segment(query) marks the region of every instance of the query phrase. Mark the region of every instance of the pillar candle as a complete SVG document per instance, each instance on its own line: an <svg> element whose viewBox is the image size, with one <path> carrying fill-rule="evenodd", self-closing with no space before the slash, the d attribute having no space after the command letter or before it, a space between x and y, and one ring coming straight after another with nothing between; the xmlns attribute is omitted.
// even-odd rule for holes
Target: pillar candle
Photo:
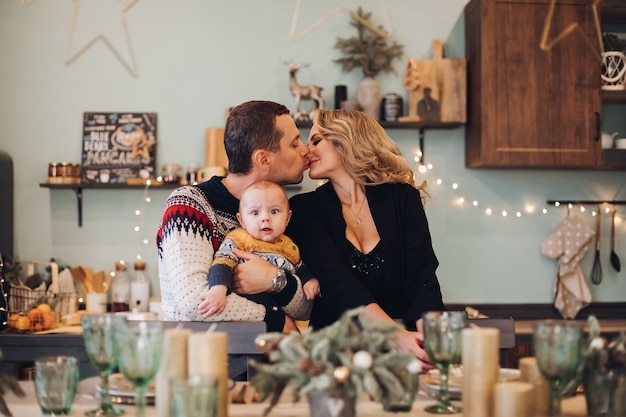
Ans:
<svg viewBox="0 0 626 417"><path fill-rule="evenodd" d="M200 376L210 376L218 379L218 400L217 413L216 417L228 417L228 351L227 334L224 332L195 332L189 336L188 355L188 364L189 376L199 375Z"/></svg>
<svg viewBox="0 0 626 417"><path fill-rule="evenodd" d="M163 350L161 364L155 379L155 385L156 393L155 397L156 405L156 413L157 417L169 417L169 380L172 378L187 378L188 374L187 363L188 341L191 330L178 328L164 330L163 345Z"/></svg>
<svg viewBox="0 0 626 417"><path fill-rule="evenodd" d="M463 329L462 340L462 358L463 370L462 399L463 417L493 417L494 388L498 380L499 368L499 330L495 328L488 328L472 327Z"/></svg>
<svg viewBox="0 0 626 417"><path fill-rule="evenodd" d="M533 407L533 385L529 383L513 381L509 382L496 383L494 391L494 417L535 417L532 413Z"/></svg>
<svg viewBox="0 0 626 417"><path fill-rule="evenodd" d="M529 383L533 385L533 416L542 417L551 415L551 390L549 382L544 378L539 369L535 357L524 357L519 360L520 378L521 381Z"/></svg>

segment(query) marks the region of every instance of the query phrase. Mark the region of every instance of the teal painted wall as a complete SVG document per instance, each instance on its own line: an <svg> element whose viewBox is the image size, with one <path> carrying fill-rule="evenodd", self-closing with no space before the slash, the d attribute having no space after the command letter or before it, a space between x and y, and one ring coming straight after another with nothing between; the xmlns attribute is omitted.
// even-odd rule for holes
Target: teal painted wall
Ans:
<svg viewBox="0 0 626 417"><path fill-rule="evenodd" d="M141 190L84 190L84 227L77 227L76 201L72 191L40 188L38 184L46 180L48 162L58 161L80 162L82 115L84 111L147 111L159 113L157 164L203 162L205 128L223 125L225 109L248 99L270 99L293 106L284 60L307 61L311 65L297 74L301 83L322 85L327 103L333 103L334 84L347 84L350 98L354 98L361 75L358 70L347 74L331 61L340 55L333 46L336 38L354 35L346 13L337 14L296 43L289 38L297 2L293 0L168 1L140 0L125 15L132 53L128 49L120 16L124 1L81 1L71 45L68 39L75 2L68 0L1 0L0 7L0 147L13 157L16 177L15 252L22 260L58 258L62 263L109 270L119 258L131 263L138 253L146 260L154 294L158 294L154 236L169 190L149 189L150 201L141 220L134 212L144 204ZM447 303L493 303L551 302L556 262L540 254L540 243L558 227L567 211L553 208L546 214L514 216L530 204L540 211L548 199L626 199L623 172L512 170L467 170L464 166L464 128L426 132L425 155L434 168L424 178L428 180L433 198L426 205L435 249L441 263L438 273ZM405 45L405 57L395 63L397 73L378 76L383 93L397 92L408 98L401 85L407 58L430 59L432 39L443 38L446 58L464 57L464 0L386 0L303 0L295 32L301 33L339 6L354 10L360 5L373 12L374 23L386 26L385 10L396 40ZM590 285L595 301L624 301L626 297L626 267L618 275L608 263L609 224L605 216L602 232L604 282L599 286ZM410 160L418 147L417 131L395 130L389 132ZM64 50L72 57L97 34L104 34L120 56L118 60L103 41L96 42L69 65L64 63ZM626 135L624 106L611 106L610 130ZM620 221L617 232L617 249L626 264L626 222ZM589 250L581 265L588 278L594 256ZM595 223L588 210L583 216L591 226ZM307 179L301 189L312 189L315 185ZM467 199L464 207L454 201L463 195ZM486 206L495 210L491 217L483 213ZM139 73L133 77L122 61ZM143 224L143 231L133 231L137 224ZM477 199L477 209L468 203ZM626 216L626 205L618 217ZM150 245L140 244L146 236Z"/></svg>

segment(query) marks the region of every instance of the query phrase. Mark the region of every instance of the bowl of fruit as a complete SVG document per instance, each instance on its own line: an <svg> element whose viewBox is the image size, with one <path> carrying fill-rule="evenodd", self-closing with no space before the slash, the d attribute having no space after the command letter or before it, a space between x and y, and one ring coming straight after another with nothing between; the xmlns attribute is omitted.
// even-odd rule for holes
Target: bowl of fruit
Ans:
<svg viewBox="0 0 626 417"><path fill-rule="evenodd" d="M56 324L54 312L51 306L45 302L33 307L27 311L13 312L9 313L8 323L9 327L21 333L30 332L35 332L52 329Z"/></svg>

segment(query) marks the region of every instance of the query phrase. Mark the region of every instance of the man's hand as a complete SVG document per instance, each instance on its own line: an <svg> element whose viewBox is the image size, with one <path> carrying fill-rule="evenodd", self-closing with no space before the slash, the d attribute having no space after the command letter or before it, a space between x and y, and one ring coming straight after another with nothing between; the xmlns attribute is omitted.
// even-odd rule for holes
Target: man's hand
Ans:
<svg viewBox="0 0 626 417"><path fill-rule="evenodd" d="M272 281L276 273L277 268L264 259L249 252L244 251L237 248L233 248L233 253L239 258L246 261L237 265L234 270L233 285L232 290L239 294L254 294L266 292L271 292L274 290Z"/></svg>

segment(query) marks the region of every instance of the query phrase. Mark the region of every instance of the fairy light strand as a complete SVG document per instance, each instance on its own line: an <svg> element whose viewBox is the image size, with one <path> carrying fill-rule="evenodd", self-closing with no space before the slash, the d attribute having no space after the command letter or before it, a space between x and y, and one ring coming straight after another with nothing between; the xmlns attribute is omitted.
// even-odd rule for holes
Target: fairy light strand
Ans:
<svg viewBox="0 0 626 417"><path fill-rule="evenodd" d="M442 191L450 191L453 195L451 200L452 204L460 207L464 207L469 205L473 208L479 209L488 217L494 217L509 218L515 220L537 215L546 215L551 211L550 208L560 208L564 204L559 201L555 201L538 210L538 203L533 202L524 204L523 208L512 209L508 207L498 209L489 204L482 203L477 199L470 198L458 181L449 181L437 174L431 163L425 164L422 161L422 154L421 150L417 150L414 155L414 161L417 165L417 172L422 175L433 176L435 180L427 178L429 184L433 184ZM590 206L596 207L598 202L588 201L581 201L574 204L570 202L566 202L568 212L571 212L576 205L581 214L590 214L595 217L597 214L596 208L590 209ZM605 213L609 214L612 210L612 202L608 200L601 204ZM615 221L618 225L623 223L624 219L620 216L616 216Z"/></svg>

